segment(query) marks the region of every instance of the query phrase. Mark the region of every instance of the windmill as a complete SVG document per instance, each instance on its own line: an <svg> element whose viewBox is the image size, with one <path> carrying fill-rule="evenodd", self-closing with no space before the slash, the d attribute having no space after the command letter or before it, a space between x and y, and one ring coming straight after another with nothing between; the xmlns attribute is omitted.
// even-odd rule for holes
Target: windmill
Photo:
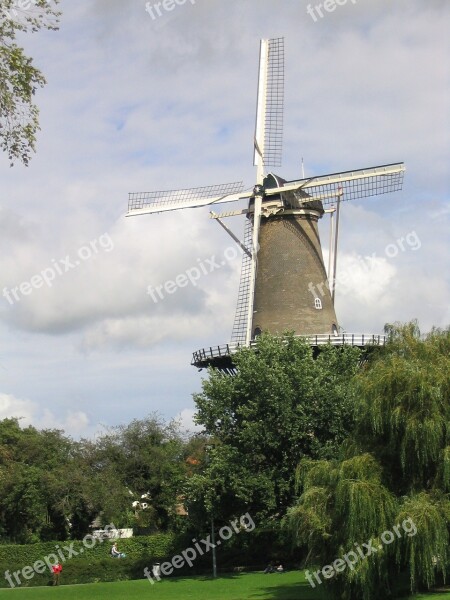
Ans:
<svg viewBox="0 0 450 600"><path fill-rule="evenodd" d="M211 210L210 217L218 222L243 249L241 279L231 343L194 352L192 364L200 368L211 365L224 370L233 369L232 356L239 346L250 346L259 334L266 331L276 334L289 330L308 338L314 347L325 343L363 345L384 343L384 336L340 333L334 307L335 285L337 270L337 249L340 207L342 202L401 190L405 166L400 163L325 175L288 181L268 171L267 167L281 167L284 101L284 38L261 40L254 151L255 185L245 192L242 182L179 190L129 194L128 216L151 214L189 208L220 205L245 199L249 202L247 208L218 213ZM317 222L326 212L331 214L330 256L328 274L325 270ZM244 242L239 241L222 219L246 214Z"/></svg>

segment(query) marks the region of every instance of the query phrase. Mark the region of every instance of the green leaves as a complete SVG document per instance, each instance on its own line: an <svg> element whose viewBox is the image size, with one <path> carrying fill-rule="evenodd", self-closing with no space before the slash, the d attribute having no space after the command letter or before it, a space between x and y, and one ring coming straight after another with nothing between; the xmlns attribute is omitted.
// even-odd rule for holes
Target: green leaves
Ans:
<svg viewBox="0 0 450 600"><path fill-rule="evenodd" d="M397 561L401 564L406 564L410 573L411 589L415 590L418 584L425 583L428 588L436 581L436 573L439 572L445 577L450 560L449 549L450 538L448 528L449 520L449 500L443 495L423 492L405 499L397 518L400 523L406 519L411 519L418 532L413 536L405 536L397 551Z"/></svg>
<svg viewBox="0 0 450 600"><path fill-rule="evenodd" d="M345 461L340 464L335 492L336 514L339 523L345 523L346 535L347 539L356 541L365 540L378 535L392 525L396 509L396 500L390 491L381 482L381 469L372 455L365 454Z"/></svg>
<svg viewBox="0 0 450 600"><path fill-rule="evenodd" d="M0 146L7 154L12 166L17 159L27 166L31 157L31 153L35 151L36 134L39 128L38 116L39 112L33 101L33 97L39 87L43 87L46 82L41 72L34 66L32 61L15 42L16 32L35 32L42 28L49 29L57 29L59 13L54 9L59 0L30 0L26 8L24 3L16 0L2 0L0 11Z"/></svg>
<svg viewBox="0 0 450 600"><path fill-rule="evenodd" d="M169 528L175 519L175 510L187 471L184 459L185 442L179 435L175 424L164 424L155 415L142 420L135 420L127 426L114 427L94 441L85 440L75 442L56 430L39 431L32 427L21 429L16 419L6 419L0 422L0 541L26 542L48 539L65 539L69 536L82 537L90 531L89 527L94 518L100 515L104 524L112 522L118 527L131 526L145 527L153 531ZM134 509L131 504L134 500L147 505L143 510Z"/></svg>
<svg viewBox="0 0 450 600"><path fill-rule="evenodd" d="M412 590L433 585L439 574L444 578L450 570L449 542L450 512L450 450L449 445L450 425L450 331L434 330L426 336L421 336L416 322L405 325L386 326L390 341L384 350L372 355L371 361L358 372L353 383L358 399L356 403L356 421L345 446L342 460L324 461L302 460L297 469L297 487L300 494L297 504L288 510L285 524L299 546L306 545L311 561L320 565L330 564L345 552L371 539L377 552L329 581L331 593L337 598L351 600L377 600L392 593L399 570L408 571ZM391 543L385 543L383 532L396 532Z"/></svg>
<svg viewBox="0 0 450 600"><path fill-rule="evenodd" d="M433 331L426 339L421 339L416 324L389 330L392 342L368 371L363 371L357 378L357 392L361 399L358 411L360 433L366 432L375 440L382 440L385 447L383 462L397 464L402 476L395 483L404 492L414 488L419 489L435 474L439 467L450 421L449 395L450 383L450 333Z"/></svg>
<svg viewBox="0 0 450 600"><path fill-rule="evenodd" d="M77 470L85 474L84 478L90 477L93 485L85 484L86 498L96 507L96 514L102 513L103 518L106 522L113 521L119 528L124 524L129 524L129 513L132 501L142 501L141 494L149 494L144 500L148 507L142 510L133 511L135 516L131 524L157 531L168 527L177 502L177 497L183 486L185 471L183 456L184 443L174 424L164 424L155 414L144 419L134 420L128 425L111 428L94 442L85 441L81 444L76 462Z"/></svg>
<svg viewBox="0 0 450 600"><path fill-rule="evenodd" d="M198 411L197 422L205 426L206 433L221 443L212 457L213 465L219 462L224 466L214 475L215 485L221 486L228 501L221 504L224 516L247 507L257 519L264 520L274 515L283 515L294 498L296 465L304 457L335 457L353 422L354 397L348 385L359 363L359 349L325 347L318 358L314 358L310 345L290 334L280 338L263 335L258 338L256 351L243 348L236 357L237 374L232 377L225 377L216 371L209 371L209 379L203 381L203 392L194 396ZM213 476L212 465L208 469L208 478Z"/></svg>
<svg viewBox="0 0 450 600"><path fill-rule="evenodd" d="M450 446L448 446L442 450L442 477L443 487L446 492L450 492Z"/></svg>
<svg viewBox="0 0 450 600"><path fill-rule="evenodd" d="M0 422L0 496L2 500L0 504L0 529L2 538L20 543L26 543L44 538L48 534L55 539L66 535L67 530L61 498L64 494L61 490L64 481L71 475L68 470L72 452L72 441L64 437L59 430L45 430L39 431L32 427L21 429L17 419L6 419Z"/></svg>

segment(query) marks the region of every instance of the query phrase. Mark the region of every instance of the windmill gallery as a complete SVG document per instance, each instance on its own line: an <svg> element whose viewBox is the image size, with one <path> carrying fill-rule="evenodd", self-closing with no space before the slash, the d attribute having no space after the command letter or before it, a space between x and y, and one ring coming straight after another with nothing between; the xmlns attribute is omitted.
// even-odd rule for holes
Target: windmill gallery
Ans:
<svg viewBox="0 0 450 600"><path fill-rule="evenodd" d="M339 325L334 308L340 209L343 202L400 191L402 187L405 168L403 162L356 170L291 180L286 180L266 169L281 166L284 108L284 38L261 40L254 148L255 184L245 191L242 181L187 189L129 194L127 217L192 208L220 205L246 200L248 206L217 214L211 210L210 217L218 222L242 250L242 265L236 312L231 341L226 344L202 349L193 353L192 364L198 368L212 366L226 372L233 372L233 355L240 346L252 346L257 336L264 332L279 334L289 331L306 338L314 348L324 344L342 345L347 344L362 347L384 344L385 337L375 334L345 332ZM328 273L325 267L317 222L326 214L330 215L330 247ZM242 215L246 216L243 242L228 228L223 219ZM308 285L312 283L327 282L322 294L312 294ZM181 288L189 284L189 275L180 274ZM176 292L176 282L171 282L170 293Z"/></svg>

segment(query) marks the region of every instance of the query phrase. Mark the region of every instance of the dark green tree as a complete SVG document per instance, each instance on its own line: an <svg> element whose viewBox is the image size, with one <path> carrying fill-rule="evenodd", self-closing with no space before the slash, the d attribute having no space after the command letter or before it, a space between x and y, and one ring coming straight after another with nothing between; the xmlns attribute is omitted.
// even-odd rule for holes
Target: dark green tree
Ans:
<svg viewBox="0 0 450 600"><path fill-rule="evenodd" d="M17 32L36 32L42 29L57 29L59 14L55 9L59 0L2 0L0 8L0 139L1 147L7 154L12 166L16 160L20 160L24 165L28 165L32 153L35 149L36 133L39 128L38 109L33 100L36 90L46 83L44 76L33 64L32 60L16 42Z"/></svg>
<svg viewBox="0 0 450 600"><path fill-rule="evenodd" d="M90 473L93 486L86 490L85 501L102 514L102 520L107 523L112 522L119 527L136 525L153 531L168 529L171 525L187 468L183 456L185 442L179 433L176 423L165 424L154 414L145 419L133 420L129 425L110 428L105 434L93 441L84 441L81 448L80 461L80 468ZM132 500L149 505L143 510L132 508Z"/></svg>
<svg viewBox="0 0 450 600"><path fill-rule="evenodd" d="M0 422L0 536L5 540L24 543L41 539L63 539L67 536L68 526L64 512L60 504L61 486L66 477L72 456L73 442L57 430L38 430L33 427L21 428L17 419L6 419Z"/></svg>
<svg viewBox="0 0 450 600"><path fill-rule="evenodd" d="M297 481L300 494L298 502L288 512L285 522L298 544L309 548L309 563L323 566L332 564L346 553L371 540L376 550L353 566L340 571L335 569L328 581L322 572L321 581L327 584L336 598L348 600L376 600L390 597L395 591L394 583L401 571L409 573L411 590L432 585L438 576L445 576L449 569L450 488L449 484L450 408L450 331L433 330L428 336L421 336L416 322L404 326L398 325L386 326L390 341L384 350L376 354L354 379L354 388L358 398L356 423L341 460L325 461L302 460L297 470ZM400 533L388 544L380 537L386 531L394 531L396 525Z"/></svg>
<svg viewBox="0 0 450 600"><path fill-rule="evenodd" d="M103 525L113 524L119 527L139 527L149 531L165 530L177 526L176 507L180 504L184 480L190 468L186 460L186 440L179 434L176 422L166 424L154 415L145 419L132 421L129 425L111 428L94 440L75 441L56 430L38 430L33 427L21 428L17 419L0 420L0 540L21 543L51 539L80 538L90 532L93 521L99 519ZM140 506L133 509L132 501L138 501Z"/></svg>
<svg viewBox="0 0 450 600"><path fill-rule="evenodd" d="M242 349L235 357L237 372L235 376L225 376L212 369L202 384L203 392L194 396L198 411L197 422L204 426L206 434L216 443L209 461L204 463L203 472L195 474L188 481L187 497L193 503L202 503L209 512L213 509L218 518L225 519L250 511L260 523L283 515L295 497L295 468L302 457L319 458L336 458L339 447L353 426L354 412L354 398L349 389L349 382L358 369L361 351L350 347L340 348L324 347L315 359L308 343L291 335L278 338L265 334L258 339L256 350Z"/></svg>

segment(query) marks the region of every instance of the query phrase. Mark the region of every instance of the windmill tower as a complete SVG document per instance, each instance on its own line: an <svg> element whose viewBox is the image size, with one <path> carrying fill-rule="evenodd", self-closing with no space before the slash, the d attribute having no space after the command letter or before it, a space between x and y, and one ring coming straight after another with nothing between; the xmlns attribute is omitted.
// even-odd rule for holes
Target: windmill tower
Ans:
<svg viewBox="0 0 450 600"><path fill-rule="evenodd" d="M261 332L279 334L289 330L307 338L314 347L326 343L337 345L349 343L359 346L383 343L384 336L340 334L334 307L334 284L337 272L337 249L340 207L342 201L357 199L401 190L405 168L401 163L288 181L268 171L267 167L281 167L284 91L284 38L261 40L254 151L255 183L250 191L245 191L242 182L179 190L129 194L128 216L132 216L229 203L245 199L249 202L247 208L217 214L212 210L209 215L218 222L243 249L243 257L237 309L231 343L194 352L192 364L200 368L211 365L224 370L232 369L232 355L239 346L250 346ZM325 269L317 221L329 212L331 216L330 257L328 273ZM244 214L246 218L244 241L239 241L222 219Z"/></svg>

